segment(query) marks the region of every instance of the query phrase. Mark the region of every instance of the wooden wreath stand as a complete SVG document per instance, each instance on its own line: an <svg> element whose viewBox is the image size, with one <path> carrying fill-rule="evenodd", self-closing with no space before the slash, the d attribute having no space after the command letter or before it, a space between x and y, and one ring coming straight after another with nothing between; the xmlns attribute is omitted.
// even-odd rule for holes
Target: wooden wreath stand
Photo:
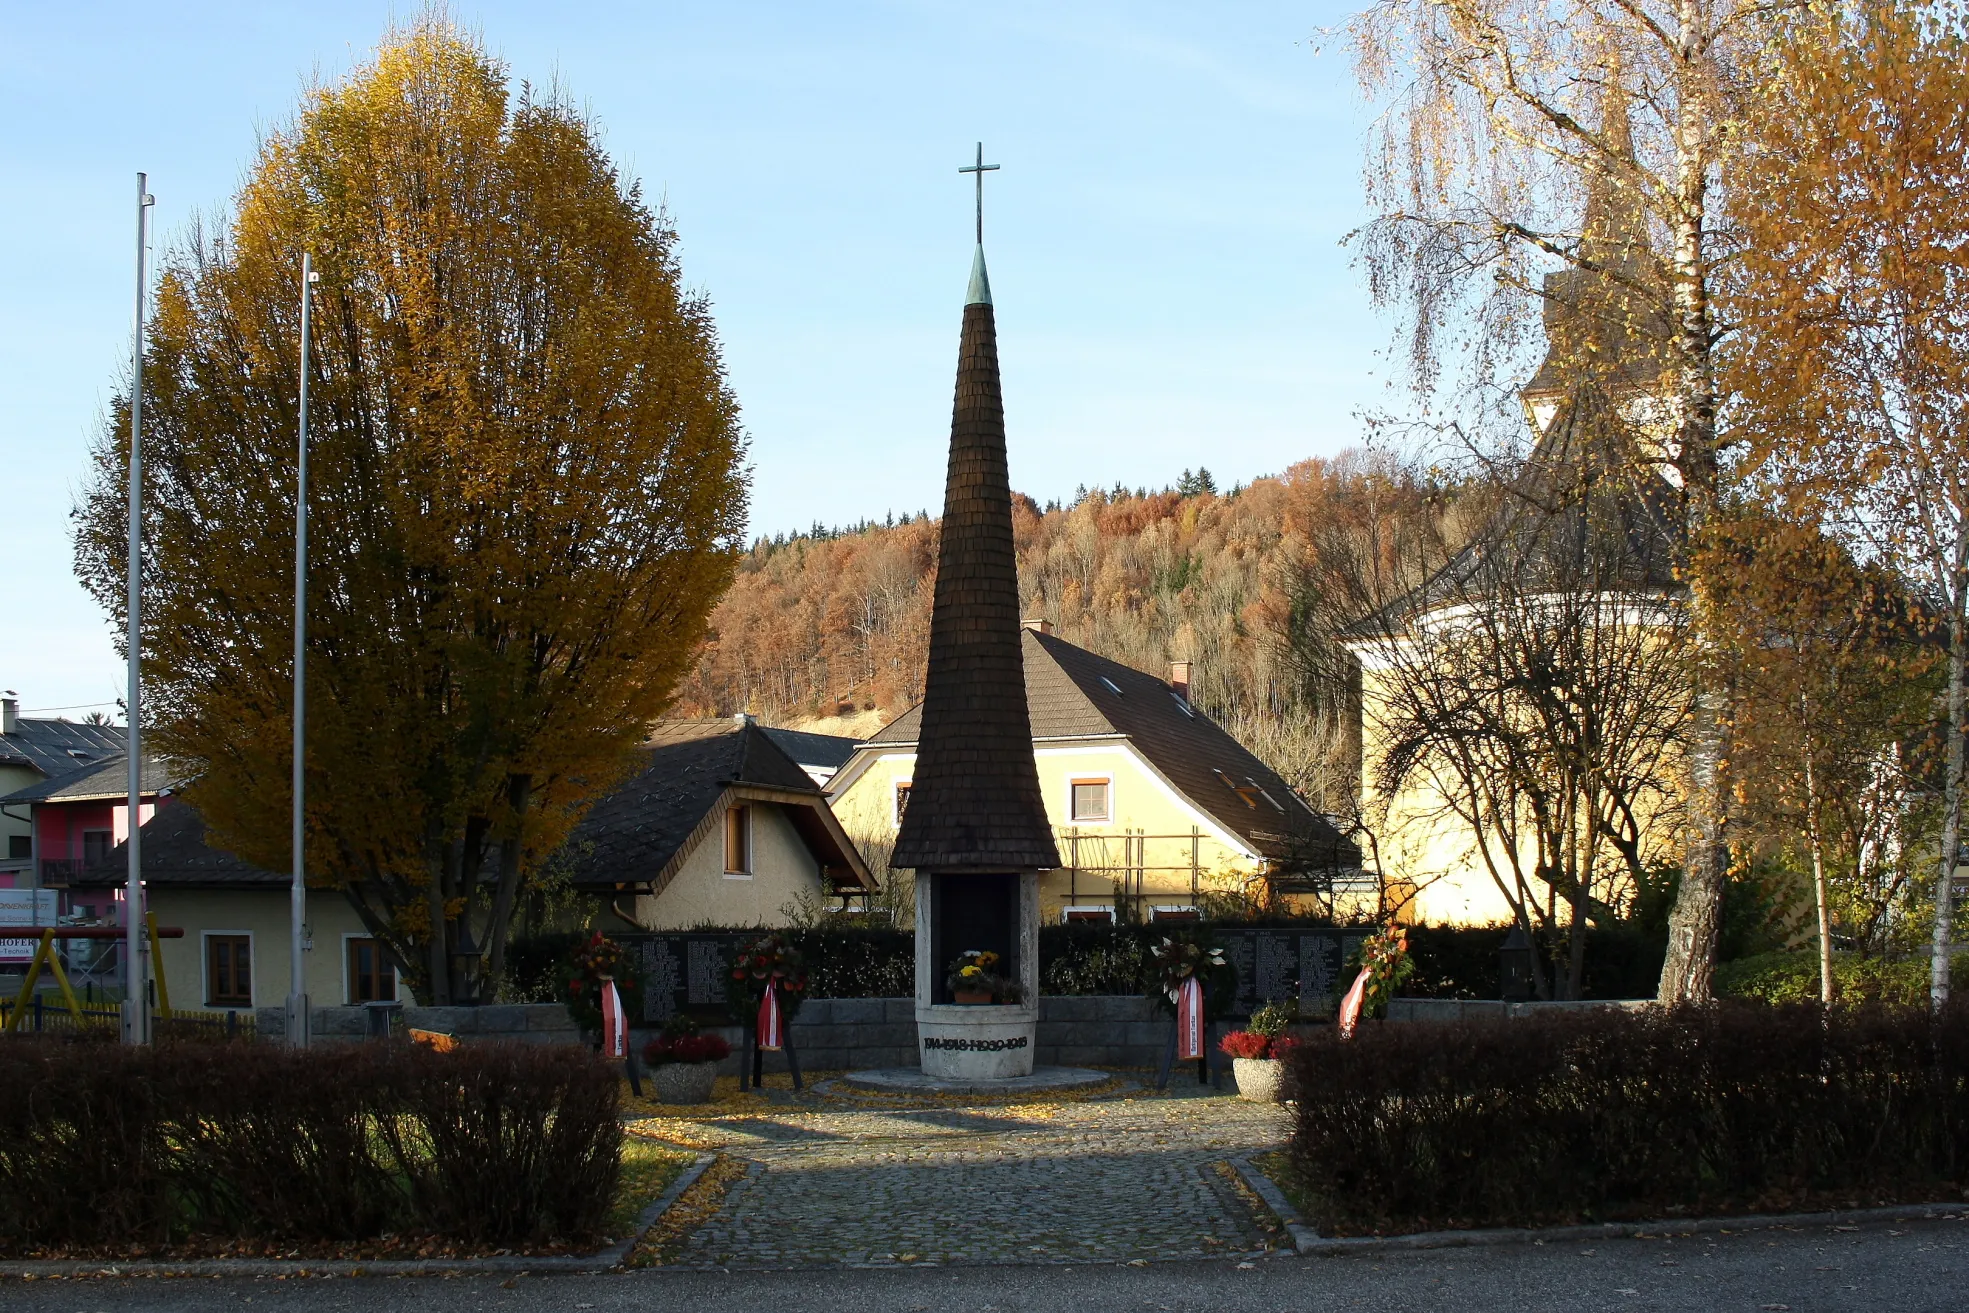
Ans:
<svg viewBox="0 0 1969 1313"><path fill-rule="evenodd" d="M1171 1020L1168 1039L1158 1067L1155 1087L1159 1092L1167 1087L1175 1068L1180 1035L1181 1018L1180 1005ZM1210 1028L1207 1013L1207 987L1199 979L1199 1000L1203 1018L1203 1038L1202 1051L1197 1060L1198 1084L1216 1086L1216 1074L1211 1067L1209 1038Z"/></svg>

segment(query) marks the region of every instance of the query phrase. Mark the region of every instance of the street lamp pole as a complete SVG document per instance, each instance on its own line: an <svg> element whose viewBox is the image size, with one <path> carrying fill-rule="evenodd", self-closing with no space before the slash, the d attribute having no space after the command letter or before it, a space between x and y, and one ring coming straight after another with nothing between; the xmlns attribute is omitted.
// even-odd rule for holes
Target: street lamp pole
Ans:
<svg viewBox="0 0 1969 1313"><path fill-rule="evenodd" d="M300 360L295 567L294 686L293 696L290 933L290 991L287 1001L287 1042L293 1047L306 1047L310 1042L311 1012L306 987L304 952L306 913L304 802L308 459L308 391L310 366L312 286L318 276L312 271L311 253L304 253L302 264L300 325Z"/></svg>
<svg viewBox="0 0 1969 1313"><path fill-rule="evenodd" d="M137 173L137 213L135 323L133 342L128 475L126 760L127 764L127 854L125 998L122 1005L122 1040L129 1045L147 1045L151 1038L151 1017L147 992L151 971L147 939L140 854L142 775L140 675L142 462L141 415L147 281L147 217L155 199L147 191L147 173Z"/></svg>

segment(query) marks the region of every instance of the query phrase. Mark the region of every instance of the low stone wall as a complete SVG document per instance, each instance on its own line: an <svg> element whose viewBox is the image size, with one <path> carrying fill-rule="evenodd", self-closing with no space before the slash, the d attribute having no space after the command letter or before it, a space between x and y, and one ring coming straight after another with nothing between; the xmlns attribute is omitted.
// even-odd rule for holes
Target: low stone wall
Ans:
<svg viewBox="0 0 1969 1313"><path fill-rule="evenodd" d="M1615 1009L1633 1010L1650 1006L1653 1000L1590 1000L1507 1002L1496 1000L1423 999L1397 997L1389 1001L1387 1017L1390 1021L1448 1024L1478 1020L1518 1019L1557 1012Z"/></svg>
<svg viewBox="0 0 1969 1313"><path fill-rule="evenodd" d="M538 1043L579 1043L582 1037L562 1004L511 1004L476 1007L422 1007L407 1005L400 1010L403 1026L447 1034L465 1040L514 1040ZM311 1013L312 1038L331 1041L353 1041L367 1037L370 1010L360 1006L315 1007ZM263 1038L285 1038L287 1013L283 1005L255 1009L255 1032Z"/></svg>
<svg viewBox="0 0 1969 1313"><path fill-rule="evenodd" d="M1152 1067L1160 1061L1170 1034L1170 1018L1157 1014L1149 1000L1136 996L1040 997L1035 1050L1035 1065ZM920 1059L913 998L880 999L810 999L802 1004L790 1029L803 1071L837 1071L918 1066ZM720 1031L734 1046L734 1055L720 1069L727 1074L737 1073L742 1032L735 1027ZM767 1053L764 1066L769 1073L787 1070L784 1054Z"/></svg>
<svg viewBox="0 0 1969 1313"><path fill-rule="evenodd" d="M1161 1061L1172 1023L1146 999L1138 996L1041 997L1035 1052L1037 1065L1151 1067ZM809 999L801 1005L790 1030L803 1070L816 1072L916 1066L920 1059L913 998L869 998L865 999ZM583 1038L559 1003L478 1007L404 1007L402 1014L406 1026L449 1034L465 1041L514 1040L542 1043L581 1043ZM361 1007L324 1007L313 1009L313 1037L330 1042L360 1040L368 1034L368 1010ZM285 1035L285 1008L265 1007L256 1010L256 1030L261 1037L277 1039ZM743 1032L735 1026L715 1030L733 1044L734 1054L720 1068L726 1075L738 1072ZM765 1054L766 1071L786 1071L784 1054ZM639 1029L633 1037L638 1050L649 1036Z"/></svg>

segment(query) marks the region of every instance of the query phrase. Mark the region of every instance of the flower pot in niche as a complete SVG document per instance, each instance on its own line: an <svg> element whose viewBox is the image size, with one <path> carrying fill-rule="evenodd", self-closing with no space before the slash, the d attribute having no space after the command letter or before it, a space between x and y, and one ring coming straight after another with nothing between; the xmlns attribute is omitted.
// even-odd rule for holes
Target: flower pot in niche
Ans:
<svg viewBox="0 0 1969 1313"><path fill-rule="evenodd" d="M954 1003L966 1005L987 1005L993 1003L993 995L988 991L954 991L953 996Z"/></svg>
<svg viewBox="0 0 1969 1313"><path fill-rule="evenodd" d="M1239 1097L1247 1100L1265 1103L1280 1102L1283 1064L1278 1059L1234 1057L1232 1061L1233 1072Z"/></svg>
<svg viewBox="0 0 1969 1313"><path fill-rule="evenodd" d="M715 1086L717 1062L668 1062L654 1068L651 1073L651 1084L658 1101L665 1104L692 1104L709 1102Z"/></svg>

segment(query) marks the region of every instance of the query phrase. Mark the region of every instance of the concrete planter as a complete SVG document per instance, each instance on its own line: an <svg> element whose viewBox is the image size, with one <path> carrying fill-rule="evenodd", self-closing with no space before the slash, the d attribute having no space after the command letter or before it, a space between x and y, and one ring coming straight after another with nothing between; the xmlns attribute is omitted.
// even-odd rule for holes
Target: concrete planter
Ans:
<svg viewBox="0 0 1969 1313"><path fill-rule="evenodd" d="M719 1064L715 1062L687 1063L672 1062L659 1065L651 1070L651 1084L658 1101L667 1104L694 1104L707 1102L711 1099Z"/></svg>
<svg viewBox="0 0 1969 1313"><path fill-rule="evenodd" d="M1276 1059L1234 1058L1232 1062L1234 1076L1239 1096L1244 1099L1264 1103L1276 1103L1280 1101L1282 1080L1282 1063Z"/></svg>
<svg viewBox="0 0 1969 1313"><path fill-rule="evenodd" d="M922 1071L933 1077L957 1080L986 1080L1009 1079L1030 1075L1034 1067L1037 1011L1028 1006L952 1004L917 1007L917 1027Z"/></svg>

